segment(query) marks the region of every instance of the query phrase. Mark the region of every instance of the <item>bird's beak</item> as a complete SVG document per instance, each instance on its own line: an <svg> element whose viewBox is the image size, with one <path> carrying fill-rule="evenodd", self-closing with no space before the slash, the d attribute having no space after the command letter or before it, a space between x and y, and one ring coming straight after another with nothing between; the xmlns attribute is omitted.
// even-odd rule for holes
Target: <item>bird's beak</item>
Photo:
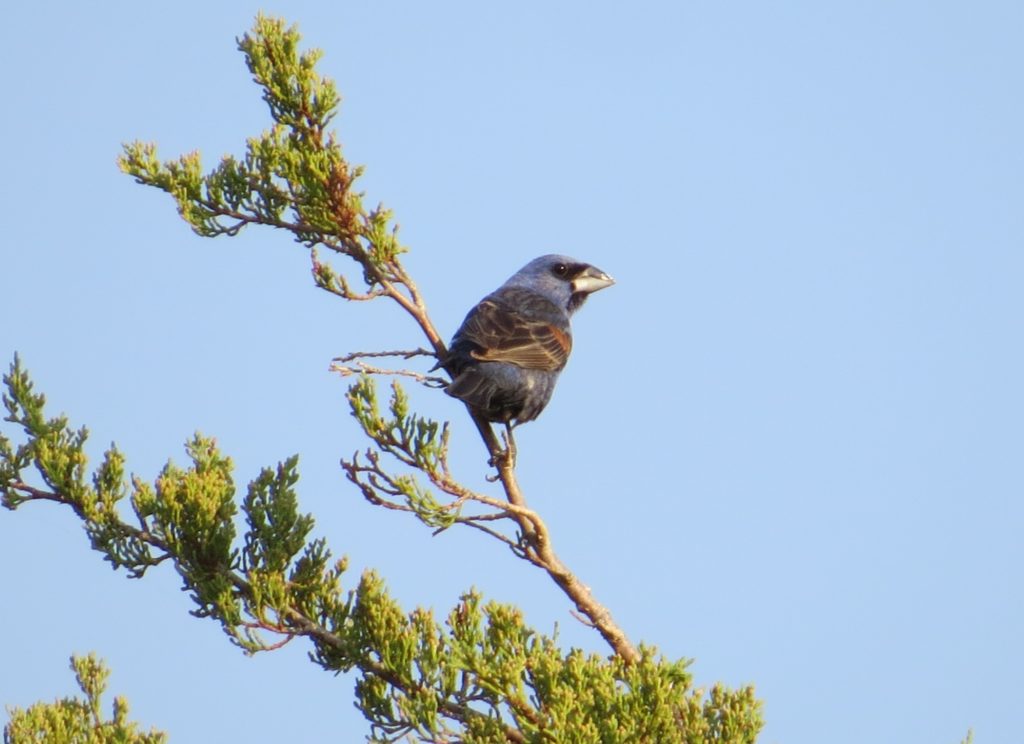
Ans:
<svg viewBox="0 0 1024 744"><path fill-rule="evenodd" d="M572 290L574 294L578 293L589 294L612 285L615 283L614 279L607 274L593 266L589 266L572 280Z"/></svg>

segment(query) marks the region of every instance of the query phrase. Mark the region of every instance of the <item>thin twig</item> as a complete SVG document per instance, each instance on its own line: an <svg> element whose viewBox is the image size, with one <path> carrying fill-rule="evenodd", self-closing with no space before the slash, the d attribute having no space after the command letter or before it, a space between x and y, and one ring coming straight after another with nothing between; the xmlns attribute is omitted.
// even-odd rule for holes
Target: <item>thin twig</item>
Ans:
<svg viewBox="0 0 1024 744"><path fill-rule="evenodd" d="M375 357L400 357L406 359L412 358L416 356L435 356L435 352L422 348L412 350L384 351L366 352L354 352L339 357L335 357L332 361L342 363L347 363L357 359Z"/></svg>
<svg viewBox="0 0 1024 744"><path fill-rule="evenodd" d="M439 388L447 386L448 381L442 378L404 369L389 369L377 367L361 362L357 362L352 366L341 364L336 361L329 367L330 371L338 372L344 377L362 374L369 374L385 376L402 376L411 378L428 387Z"/></svg>
<svg viewBox="0 0 1024 744"><path fill-rule="evenodd" d="M507 536L495 530L471 520L458 518L454 523L460 524L477 529L506 544L513 548L516 547L516 542ZM431 536L437 536L448 529L450 525L436 529Z"/></svg>
<svg viewBox="0 0 1024 744"><path fill-rule="evenodd" d="M577 620L582 623L582 624L591 628L597 628L594 622L588 618L573 610L570 610L570 614Z"/></svg>
<svg viewBox="0 0 1024 744"><path fill-rule="evenodd" d="M348 300L359 301L369 301L386 295L385 291L379 288L375 288L365 293L354 292L343 275L339 274L335 278L338 287L325 287L329 291Z"/></svg>

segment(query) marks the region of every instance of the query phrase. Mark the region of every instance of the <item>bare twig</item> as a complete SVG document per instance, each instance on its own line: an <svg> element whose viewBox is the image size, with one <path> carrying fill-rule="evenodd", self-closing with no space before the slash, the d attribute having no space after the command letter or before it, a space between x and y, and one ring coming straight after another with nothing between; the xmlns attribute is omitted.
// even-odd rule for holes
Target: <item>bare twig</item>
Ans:
<svg viewBox="0 0 1024 744"><path fill-rule="evenodd" d="M335 357L332 361L340 363L347 363L358 359L378 357L400 357L405 359L409 359L418 356L435 356L435 352L422 348L412 350L384 351L366 352L353 352L339 357Z"/></svg>
<svg viewBox="0 0 1024 744"><path fill-rule="evenodd" d="M262 649L266 651L273 651L283 647L293 640L297 637L295 633L286 627L263 622L256 622L242 621L242 626L249 629L256 630L262 630L285 636L280 641L272 644L261 643Z"/></svg>
<svg viewBox="0 0 1024 744"><path fill-rule="evenodd" d="M511 548L517 548L516 541L501 533L484 525L480 524L475 520L463 518L456 518L455 523L460 524L477 529L506 544ZM431 536L436 536L447 530L448 526L436 529ZM508 518L503 516L502 518Z"/></svg>
<svg viewBox="0 0 1024 744"><path fill-rule="evenodd" d="M437 388L445 387L449 382L442 378L404 369L387 369L374 366L361 362L355 362L352 366L341 364L336 361L331 365L330 370L339 373L344 377L366 373L375 375L388 376L402 376L411 378L428 387Z"/></svg>
<svg viewBox="0 0 1024 744"><path fill-rule="evenodd" d="M595 628L595 624L588 618L575 611L570 611L570 614L577 620L584 625L588 627Z"/></svg>
<svg viewBox="0 0 1024 744"><path fill-rule="evenodd" d="M355 292L350 286L344 276L339 274L336 278L337 288L331 287L325 287L331 292L349 300L358 301L366 301L375 299L386 294L384 290L376 288L364 293Z"/></svg>

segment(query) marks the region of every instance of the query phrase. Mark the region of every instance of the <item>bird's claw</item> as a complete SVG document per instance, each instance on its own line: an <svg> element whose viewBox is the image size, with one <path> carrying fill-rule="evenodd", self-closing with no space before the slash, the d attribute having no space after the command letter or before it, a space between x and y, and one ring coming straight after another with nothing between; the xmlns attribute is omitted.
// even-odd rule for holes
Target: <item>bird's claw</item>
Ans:
<svg viewBox="0 0 1024 744"><path fill-rule="evenodd" d="M504 444L504 448L500 456L503 461L510 469L514 469L516 465L517 450L512 431L512 425L506 422L506 430L503 435Z"/></svg>
<svg viewBox="0 0 1024 744"><path fill-rule="evenodd" d="M508 449L504 449L499 451L496 455L488 460L488 465L497 469L499 472L493 475L485 476L487 481L492 483L499 481L501 477L500 472L507 467L514 470L515 464L515 455L514 451L510 454Z"/></svg>
<svg viewBox="0 0 1024 744"><path fill-rule="evenodd" d="M510 469L514 469L516 465L517 449L512 433L512 427L506 423L506 430L502 435L504 446L501 450L497 451L488 461L488 465L501 471L506 468ZM500 478L500 471L498 474L485 477L489 482L497 482Z"/></svg>

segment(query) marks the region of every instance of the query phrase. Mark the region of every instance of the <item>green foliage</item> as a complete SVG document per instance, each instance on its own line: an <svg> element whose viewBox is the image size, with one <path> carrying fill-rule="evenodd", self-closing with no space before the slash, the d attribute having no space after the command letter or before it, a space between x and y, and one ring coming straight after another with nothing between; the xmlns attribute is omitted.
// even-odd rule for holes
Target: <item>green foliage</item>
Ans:
<svg viewBox="0 0 1024 744"><path fill-rule="evenodd" d="M441 424L410 412L408 396L396 380L392 382L392 394L389 405L390 418L384 418L381 414L377 400L375 383L369 375L363 375L348 391L348 398L353 415L366 433L380 448L404 463L430 474L440 473L444 469L448 452L449 430L447 423Z"/></svg>
<svg viewBox="0 0 1024 744"><path fill-rule="evenodd" d="M474 492L457 481L448 469L449 426L412 413L407 393L395 382L385 413L372 378L364 374L348 390L350 408L372 446L341 465L371 503L412 514L433 530L469 525L506 544L515 555L544 570L614 649L611 658L560 648L554 639L529 628L518 609L467 592L441 622L428 609L402 610L373 571L365 571L352 589L343 586L348 563L333 558L325 540L313 537L314 519L298 510L298 457L262 470L238 501L231 462L210 439L197 434L186 446L189 465L167 464L153 482L125 475L125 457L112 445L92 474L85 455L86 429L72 430L65 417L46 419L44 404L17 358L5 378L7 421L21 432L19 444L0 436L0 496L9 510L40 500L69 506L80 518L94 550L133 578L166 561L172 565L196 605L193 615L214 618L232 641L248 653L270 650L301 636L309 642L311 659L328 672L354 672L357 703L369 722L372 742L391 742L407 736L429 742L530 742L692 744L704 742L752 743L761 725L760 706L751 689L694 688L687 661L665 660L652 647L633 647L606 610L556 557L542 519L529 509L515 479L513 459L500 451L490 425L476 419L505 497ZM171 193L183 218L202 236L233 235L249 223L284 229L310 250L315 285L347 300L391 299L410 315L431 347L407 352L359 352L347 358L432 356L444 361L446 352L416 287L400 263L401 247L386 209L366 210L353 185L361 170L348 164L328 126L340 100L333 84L314 70L320 52L300 52L298 32L262 15L238 44L274 120L270 130L249 140L243 158L227 157L205 175L197 153L161 163L152 144L127 144L118 164L139 182ZM366 289L355 292L343 273L320 258L315 248L355 261ZM367 373L403 375L431 385L438 380L409 370L383 370L360 363ZM467 504L486 511L464 513Z"/></svg>
<svg viewBox="0 0 1024 744"><path fill-rule="evenodd" d="M318 74L315 67L322 54L318 49L300 54L298 29L262 15L257 18L253 31L237 41L256 83L260 85L274 124L260 136L249 138L243 158L228 156L204 176L199 154L195 152L161 163L154 144L135 142L126 145L117 164L140 183L156 187L173 195L180 213L197 234L208 237L236 234L248 224L263 224L290 230L297 240L309 246L323 245L366 261L369 283L375 283L390 261L406 250L397 240L397 229L391 226L391 213L382 207L367 211L353 185L363 169L348 165L333 133L326 130L341 100L332 81Z"/></svg>
<svg viewBox="0 0 1024 744"><path fill-rule="evenodd" d="M21 426L26 441L14 449L6 439L1 465L3 504L13 509L35 500L55 501L76 510L95 548L115 567L139 577L151 565L170 560L199 608L193 614L216 618L234 642L250 653L276 647L265 640L269 632L285 642L300 635L312 641L311 659L330 672L357 670L356 700L371 724L373 741L391 741L411 733L428 740L457 735L466 743L503 741L542 742L753 742L760 725L759 706L750 687L734 692L717 686L707 695L693 688L686 661L671 663L647 647L637 662L561 650L553 639L528 628L517 608L492 602L485 605L477 592L467 592L442 624L426 609L403 612L374 572L366 571L353 591L342 590L345 562L332 562L324 540L309 540L314 518L298 512L296 457L264 471L250 483L241 505L248 526L238 547L231 465L211 440L198 436L185 445L192 464L186 469L168 463L152 485L133 479L130 502L136 526L121 518L118 508L129 488L114 476L123 472L123 459L109 452L88 483L83 430L73 431L65 418L46 419L42 396L34 394L26 372L16 360L5 379L8 420ZM399 423L408 416L399 394L392 399L392 422L379 417L367 386L362 388L365 415L383 422L380 431L418 432L417 426ZM29 486L22 478L29 464L50 490ZM66 475L68 462L75 462L72 478ZM126 541L136 546L134 554L124 549Z"/></svg>
<svg viewBox="0 0 1024 744"><path fill-rule="evenodd" d="M107 687L109 671L93 653L85 657L72 656L71 663L79 688L85 695L85 699L69 697L49 703L37 703L26 709L9 708L10 719L4 730L4 744L38 744L42 743L79 744L161 744L167 740L167 735L152 728L149 733L138 732L138 724L128 721L128 703L122 696L114 699L112 720L103 720L101 709L101 698Z"/></svg>
<svg viewBox="0 0 1024 744"><path fill-rule="evenodd" d="M390 455L401 464L426 474L434 483L445 483L448 471L447 460L450 427L410 412L407 395L397 381L393 381L388 418L381 414L374 380L368 375L363 375L350 388L347 395L352 413L366 434L376 444L378 452L371 449L365 453L370 466L365 469L372 473L372 481L361 480L358 473L363 469L357 456L343 464L352 481L358 485L371 503L383 504L385 497L398 499L422 522L430 528L444 529L454 524L460 511L443 504L410 473L392 475L381 467L378 451Z"/></svg>

